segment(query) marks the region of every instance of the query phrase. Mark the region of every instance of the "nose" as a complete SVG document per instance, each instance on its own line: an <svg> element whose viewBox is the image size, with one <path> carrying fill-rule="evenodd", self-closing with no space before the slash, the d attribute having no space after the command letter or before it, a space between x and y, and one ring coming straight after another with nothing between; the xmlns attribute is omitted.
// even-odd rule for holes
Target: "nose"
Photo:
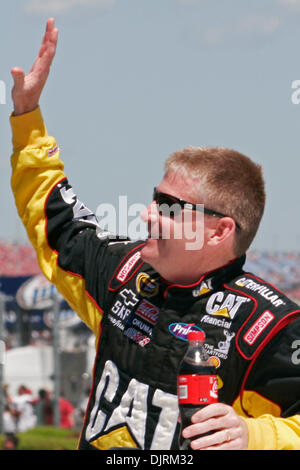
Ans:
<svg viewBox="0 0 300 470"><path fill-rule="evenodd" d="M157 205L154 201L148 205L141 213L141 217L144 222L147 223L148 235L151 238L159 238L159 215Z"/></svg>
<svg viewBox="0 0 300 470"><path fill-rule="evenodd" d="M140 215L143 221L149 224L150 223L158 222L159 218L159 216L156 203L153 200L148 206L144 208Z"/></svg>

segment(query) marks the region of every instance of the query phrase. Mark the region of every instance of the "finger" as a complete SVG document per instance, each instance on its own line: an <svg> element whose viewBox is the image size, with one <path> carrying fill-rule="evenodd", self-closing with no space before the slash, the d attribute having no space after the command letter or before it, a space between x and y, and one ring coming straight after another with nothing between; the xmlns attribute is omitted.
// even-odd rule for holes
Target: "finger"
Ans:
<svg viewBox="0 0 300 470"><path fill-rule="evenodd" d="M55 55L56 49L56 43L54 43L48 42L42 46L37 57L30 70L30 73L39 70L40 68L44 69L44 67L49 68L52 62Z"/></svg>
<svg viewBox="0 0 300 470"><path fill-rule="evenodd" d="M233 429L223 429L218 431L211 434L207 435L191 441L191 448L194 449L214 448L222 446L228 448L229 445L235 440L237 436L237 432Z"/></svg>
<svg viewBox="0 0 300 470"><path fill-rule="evenodd" d="M213 431L217 431L228 427L232 427L233 424L228 416L220 416L222 417L211 418L202 422L193 424L185 428L182 433L185 438L191 438L198 435L207 433Z"/></svg>
<svg viewBox="0 0 300 470"><path fill-rule="evenodd" d="M208 405L205 407L197 411L191 418L192 423L196 423L204 421L214 417L221 416L228 414L231 408L231 407L222 403L213 403L215 404Z"/></svg>
<svg viewBox="0 0 300 470"><path fill-rule="evenodd" d="M201 450L241 450L245 449L241 447L239 439L234 439L229 442L225 442L220 444L204 447L201 447ZM196 450L195 447L194 450Z"/></svg>
<svg viewBox="0 0 300 470"><path fill-rule="evenodd" d="M54 29L55 25L55 19L53 17L49 17L51 18L48 18L46 25L46 32L49 32Z"/></svg>
<svg viewBox="0 0 300 470"><path fill-rule="evenodd" d="M42 59L46 62L46 66L49 67L53 60L56 50L57 43L58 37L58 29L54 27L55 22L53 18L49 18L47 22L46 30L44 35L42 41L37 57L30 71L33 72L40 64L40 60ZM42 65L45 66L45 63Z"/></svg>
<svg viewBox="0 0 300 470"><path fill-rule="evenodd" d="M14 67L11 71L12 76L14 81L14 84L16 88L22 88L24 84L24 79L25 75L24 70L18 67Z"/></svg>

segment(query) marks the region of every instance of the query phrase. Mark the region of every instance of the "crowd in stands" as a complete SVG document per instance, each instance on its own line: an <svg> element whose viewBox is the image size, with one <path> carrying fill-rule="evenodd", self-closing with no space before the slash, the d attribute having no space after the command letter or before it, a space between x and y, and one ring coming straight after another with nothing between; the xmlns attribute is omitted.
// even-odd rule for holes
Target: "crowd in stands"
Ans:
<svg viewBox="0 0 300 470"><path fill-rule="evenodd" d="M300 299L300 246L299 253L280 252L276 253L249 251L247 255L246 270L254 273L283 291L287 293L291 292L293 296ZM33 249L30 245L24 245L16 243L0 241L0 276L22 276L39 274L40 272L35 253Z"/></svg>
<svg viewBox="0 0 300 470"><path fill-rule="evenodd" d="M33 249L30 245L24 245L16 243L10 242L6 242L0 241L0 276L21 276L32 275L40 273L40 270L37 261L35 253Z"/></svg>
<svg viewBox="0 0 300 470"><path fill-rule="evenodd" d="M283 252L274 253L250 251L247 254L247 260L244 269L265 280L287 294L291 298L298 303L300 302L300 247L299 249L299 253Z"/></svg>

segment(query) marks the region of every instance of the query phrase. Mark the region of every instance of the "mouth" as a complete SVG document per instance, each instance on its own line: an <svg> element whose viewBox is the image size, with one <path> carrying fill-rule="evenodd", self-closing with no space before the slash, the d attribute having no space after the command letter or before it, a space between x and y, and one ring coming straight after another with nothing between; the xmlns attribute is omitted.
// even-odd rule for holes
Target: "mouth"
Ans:
<svg viewBox="0 0 300 470"><path fill-rule="evenodd" d="M162 238L160 234L159 234L148 232L147 238L149 239L158 240Z"/></svg>
<svg viewBox="0 0 300 470"><path fill-rule="evenodd" d="M159 229L158 227L154 227L149 224L148 227L148 231L147 238L151 240L151 239L156 240L162 239L162 234Z"/></svg>

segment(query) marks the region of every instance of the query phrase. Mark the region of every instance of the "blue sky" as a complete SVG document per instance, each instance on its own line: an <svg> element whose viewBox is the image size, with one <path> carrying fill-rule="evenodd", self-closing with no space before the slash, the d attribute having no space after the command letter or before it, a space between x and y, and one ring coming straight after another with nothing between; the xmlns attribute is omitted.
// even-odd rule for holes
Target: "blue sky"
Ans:
<svg viewBox="0 0 300 470"><path fill-rule="evenodd" d="M10 170L11 136L8 118L12 108L10 93L12 82L9 70L16 65L29 69L37 53L47 17L54 16L60 32L57 54L48 83L40 103L49 133L57 138L68 177L79 197L95 212L101 202L117 204L119 195L127 195L129 203L147 204L151 200L152 189L162 178L164 160L173 151L191 145L218 145L233 148L248 155L263 166L267 191L267 206L261 227L252 248L263 250L300 250L299 186L300 178L300 106L292 103L292 82L300 79L300 28L300 0L155 0L11 0L1 5L0 79L6 86L6 104L0 103L0 186L1 212L0 239L25 241L26 236L18 220L10 188Z"/></svg>

